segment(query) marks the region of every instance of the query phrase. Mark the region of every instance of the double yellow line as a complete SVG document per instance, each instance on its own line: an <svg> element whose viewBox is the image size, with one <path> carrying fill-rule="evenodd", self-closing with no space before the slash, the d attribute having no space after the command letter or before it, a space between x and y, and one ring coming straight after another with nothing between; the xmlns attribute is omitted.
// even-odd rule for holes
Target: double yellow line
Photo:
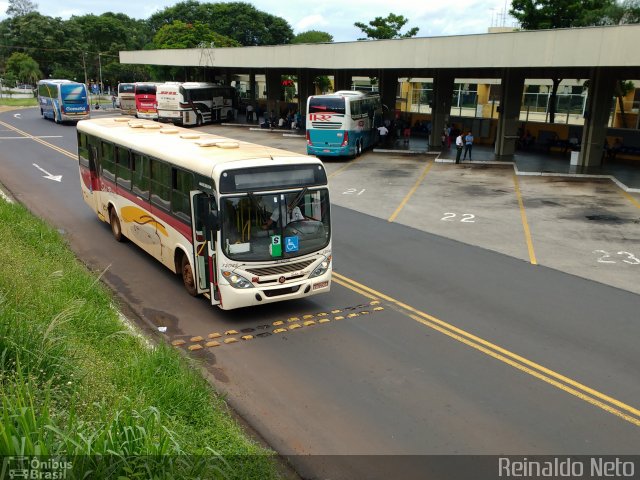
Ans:
<svg viewBox="0 0 640 480"><path fill-rule="evenodd" d="M17 133L35 141L64 155L77 161L77 155L73 154L62 148L52 144L17 128L11 125L4 122L0 121L0 125Z"/></svg>
<svg viewBox="0 0 640 480"><path fill-rule="evenodd" d="M357 282L333 271L333 280L340 285L373 300L383 300L398 307L404 314L421 324L439 332L453 339L523 372L547 383L586 402L620 418L640 428L640 410L541 365L506 349L408 305L385 294Z"/></svg>

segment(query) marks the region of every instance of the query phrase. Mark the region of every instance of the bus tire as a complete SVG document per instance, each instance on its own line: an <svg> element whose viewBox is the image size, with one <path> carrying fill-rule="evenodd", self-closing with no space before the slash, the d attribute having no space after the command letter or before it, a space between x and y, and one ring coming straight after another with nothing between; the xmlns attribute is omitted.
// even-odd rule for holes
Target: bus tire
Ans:
<svg viewBox="0 0 640 480"><path fill-rule="evenodd" d="M195 279L192 268L187 255L183 254L181 264L181 273L184 286L187 291L190 295L194 297L198 295L196 286Z"/></svg>
<svg viewBox="0 0 640 480"><path fill-rule="evenodd" d="M203 119L201 115L199 113L196 117L196 126L199 127L203 125Z"/></svg>
<svg viewBox="0 0 640 480"><path fill-rule="evenodd" d="M362 153L362 141L360 140L359 139L356 143L356 157L359 157Z"/></svg>
<svg viewBox="0 0 640 480"><path fill-rule="evenodd" d="M124 240L124 235L123 237L120 221L114 207L109 208L109 219L112 233L116 241L121 242Z"/></svg>
<svg viewBox="0 0 640 480"><path fill-rule="evenodd" d="M54 121L56 124L60 124L61 122L58 115L56 111L54 109Z"/></svg>

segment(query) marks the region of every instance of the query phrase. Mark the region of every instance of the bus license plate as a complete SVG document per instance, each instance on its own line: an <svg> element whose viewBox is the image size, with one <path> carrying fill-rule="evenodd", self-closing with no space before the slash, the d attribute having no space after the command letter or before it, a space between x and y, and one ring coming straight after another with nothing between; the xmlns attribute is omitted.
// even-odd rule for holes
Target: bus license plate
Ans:
<svg viewBox="0 0 640 480"><path fill-rule="evenodd" d="M328 281L322 281L324 282L320 282L313 285L313 290L314 290L327 287L328 285Z"/></svg>

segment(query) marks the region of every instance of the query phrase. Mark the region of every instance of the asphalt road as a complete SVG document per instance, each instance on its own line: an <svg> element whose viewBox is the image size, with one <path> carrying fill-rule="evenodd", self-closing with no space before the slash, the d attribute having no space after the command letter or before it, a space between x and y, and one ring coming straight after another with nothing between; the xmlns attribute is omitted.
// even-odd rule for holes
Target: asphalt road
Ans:
<svg viewBox="0 0 640 480"><path fill-rule="evenodd" d="M304 478L425 478L425 472L439 469L444 479L461 464L436 464L430 455L628 455L640 453L639 313L640 298L626 280L640 278L632 263L625 263L609 284L569 271L531 262L517 213L493 219L485 210L492 205L473 182L486 171L461 170L449 180L464 184L468 198L455 197L460 208L437 207L438 190L416 192L421 200L399 210L412 184L431 175L429 159L411 159L367 153L358 162L327 162L333 197L333 241L335 277L331 293L304 300L224 313L186 294L179 279L132 244L113 241L108 225L100 222L82 200L75 157L75 127L41 120L33 108L0 114L0 180L16 199L60 230L80 259L102 276L120 297L124 309L145 331L159 341L185 340L184 351L200 361L217 389L226 394L230 405L270 446L285 456ZM301 140L236 129L233 134L283 147L304 148ZM217 333L240 341L192 351L190 338ZM475 215L474 230L442 230L447 213ZM496 206L515 203L510 193L493 194ZM538 255L553 260L553 253L545 254L545 239L540 239ZM287 332L274 334L275 322L282 322ZM500 173L489 181L506 188ZM239 340L246 332L256 336L251 341ZM43 170L62 180L47 179ZM167 334L157 333L160 326L167 326ZM501 233L492 243L490 231ZM497 467L489 456L489 470ZM233 328L238 334L224 335Z"/></svg>

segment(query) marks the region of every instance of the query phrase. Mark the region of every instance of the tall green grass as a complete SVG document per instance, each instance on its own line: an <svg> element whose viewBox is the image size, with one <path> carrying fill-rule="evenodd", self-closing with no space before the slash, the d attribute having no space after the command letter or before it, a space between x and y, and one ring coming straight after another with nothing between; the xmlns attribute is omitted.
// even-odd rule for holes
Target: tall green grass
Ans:
<svg viewBox="0 0 640 480"><path fill-rule="evenodd" d="M212 391L208 383L178 352L163 344L150 348L120 323L109 291L74 258L57 231L31 216L23 207L0 201L0 382L0 455L48 455L73 457L73 478L115 478L218 478L263 479L278 478L272 451L265 450L247 437L231 415L223 399Z"/></svg>

